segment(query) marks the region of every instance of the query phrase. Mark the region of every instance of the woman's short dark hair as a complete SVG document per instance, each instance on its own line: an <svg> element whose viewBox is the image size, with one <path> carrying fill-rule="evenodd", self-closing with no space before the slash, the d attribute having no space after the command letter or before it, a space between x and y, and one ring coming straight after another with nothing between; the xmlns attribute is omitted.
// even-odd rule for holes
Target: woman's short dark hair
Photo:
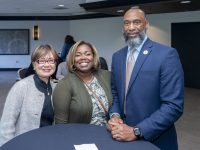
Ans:
<svg viewBox="0 0 200 150"><path fill-rule="evenodd" d="M66 35L65 39L65 43L74 44L75 43L74 38L70 35Z"/></svg>

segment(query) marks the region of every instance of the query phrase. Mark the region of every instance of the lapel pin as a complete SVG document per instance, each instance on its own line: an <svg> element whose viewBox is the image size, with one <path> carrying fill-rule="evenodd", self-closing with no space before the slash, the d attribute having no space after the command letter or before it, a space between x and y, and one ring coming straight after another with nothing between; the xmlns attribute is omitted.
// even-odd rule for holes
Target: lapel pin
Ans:
<svg viewBox="0 0 200 150"><path fill-rule="evenodd" d="M145 55L147 55L149 53L148 50L144 50L143 53Z"/></svg>

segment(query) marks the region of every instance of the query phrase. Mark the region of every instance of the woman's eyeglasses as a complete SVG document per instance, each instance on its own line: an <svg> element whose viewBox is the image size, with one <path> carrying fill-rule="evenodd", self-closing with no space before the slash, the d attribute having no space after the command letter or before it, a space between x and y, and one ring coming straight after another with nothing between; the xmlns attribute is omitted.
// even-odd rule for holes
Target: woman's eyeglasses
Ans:
<svg viewBox="0 0 200 150"><path fill-rule="evenodd" d="M39 64L45 64L46 63L51 64L55 64L56 62L56 60L54 59L47 59L49 60L42 59L38 59L36 62Z"/></svg>

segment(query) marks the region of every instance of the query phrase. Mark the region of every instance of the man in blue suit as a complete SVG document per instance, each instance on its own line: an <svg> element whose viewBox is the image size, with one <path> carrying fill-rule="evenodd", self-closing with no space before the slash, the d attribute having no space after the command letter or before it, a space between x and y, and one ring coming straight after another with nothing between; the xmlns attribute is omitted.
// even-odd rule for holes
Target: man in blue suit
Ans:
<svg viewBox="0 0 200 150"><path fill-rule="evenodd" d="M112 59L112 80L111 80L113 99L113 105L110 110L110 116L111 118L108 123L108 128L111 132L113 138L119 141L131 141L141 139L148 140L163 150L177 150L178 148L176 131L174 124L183 113L184 95L184 77L182 68L177 51L173 48L157 43L149 39L146 34L148 23L143 10L133 7L126 12L124 16L124 36L127 46L114 53ZM132 49L134 49L132 57L134 58L132 73L126 89L126 70L129 57Z"/></svg>

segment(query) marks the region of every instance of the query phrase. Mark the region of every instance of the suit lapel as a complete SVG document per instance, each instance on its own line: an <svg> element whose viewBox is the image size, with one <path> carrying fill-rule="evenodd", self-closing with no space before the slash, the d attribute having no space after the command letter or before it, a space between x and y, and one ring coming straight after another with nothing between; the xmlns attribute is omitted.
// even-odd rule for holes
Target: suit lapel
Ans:
<svg viewBox="0 0 200 150"><path fill-rule="evenodd" d="M126 95L125 94L125 88L126 74L126 59L127 55L128 47L125 47L122 51L121 59L118 61L122 61L121 62L120 64L122 65L118 68L122 68L121 73L121 79L120 82L121 80L122 92L122 96Z"/></svg>
<svg viewBox="0 0 200 150"><path fill-rule="evenodd" d="M150 54L152 50L152 43L150 39L147 39L147 40L144 44L138 56L133 70L132 73L130 81L128 88L127 94L129 91L129 89L132 85L137 77L138 74L142 66L147 58Z"/></svg>

